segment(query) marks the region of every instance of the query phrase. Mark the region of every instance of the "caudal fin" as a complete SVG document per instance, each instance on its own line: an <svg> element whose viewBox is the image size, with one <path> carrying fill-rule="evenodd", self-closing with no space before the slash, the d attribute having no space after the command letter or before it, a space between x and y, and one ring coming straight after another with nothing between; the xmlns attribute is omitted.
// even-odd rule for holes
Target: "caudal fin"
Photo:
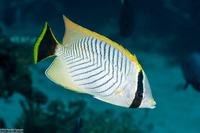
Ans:
<svg viewBox="0 0 200 133"><path fill-rule="evenodd" d="M55 38L49 26L46 21L45 26L41 34L36 41L34 48L34 60L35 64L47 58L55 55L55 49L58 44L59 44Z"/></svg>

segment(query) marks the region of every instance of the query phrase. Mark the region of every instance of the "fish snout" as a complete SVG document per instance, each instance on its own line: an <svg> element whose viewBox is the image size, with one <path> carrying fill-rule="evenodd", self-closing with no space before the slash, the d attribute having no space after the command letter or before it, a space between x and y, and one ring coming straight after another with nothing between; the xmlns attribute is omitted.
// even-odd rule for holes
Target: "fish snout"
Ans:
<svg viewBox="0 0 200 133"><path fill-rule="evenodd" d="M155 107L156 103L154 100L155 99L144 98L140 106L140 108L147 108L154 109L156 106Z"/></svg>

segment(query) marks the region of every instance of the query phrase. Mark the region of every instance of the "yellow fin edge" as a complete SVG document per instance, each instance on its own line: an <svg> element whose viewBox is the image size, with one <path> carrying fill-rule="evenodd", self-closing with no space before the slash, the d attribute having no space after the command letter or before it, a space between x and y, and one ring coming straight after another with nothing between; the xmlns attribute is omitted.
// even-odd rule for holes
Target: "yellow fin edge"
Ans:
<svg viewBox="0 0 200 133"><path fill-rule="evenodd" d="M112 41L106 37L97 33L91 31L76 24L71 21L63 15L63 17L66 23L69 23L69 25L73 25L75 26L81 31L85 32L87 34L94 36L103 40L114 46L125 53L132 61L136 63L136 64L140 69L141 71L142 69L142 68L140 64L138 62L135 56L131 54L128 50L126 50L120 45ZM65 35L63 39L64 40L66 39L66 35ZM64 33L66 34L68 33Z"/></svg>
<svg viewBox="0 0 200 133"><path fill-rule="evenodd" d="M126 50L120 45L116 43L105 37L94 32L92 34L97 37L102 39L103 40L116 47L120 50L124 52L129 58L137 64L140 69L141 71L142 69L142 68L140 64L138 62L135 56L131 54L128 50Z"/></svg>
<svg viewBox="0 0 200 133"><path fill-rule="evenodd" d="M40 43L42 40L44 36L47 29L47 22L45 22L45 26L41 34L36 41L34 48L34 63L36 64L37 63L38 55L38 50Z"/></svg>
<svg viewBox="0 0 200 133"><path fill-rule="evenodd" d="M34 63L36 64L38 60L38 51L40 44L44 37L48 27L49 27L50 32L51 32L52 37L53 37L57 44L59 44L54 35L53 34L52 30L51 29L48 25L47 21L46 23L45 21L45 25L43 30L40 36L38 37L34 46ZM47 57L43 59L41 60L43 60L50 57L54 56L55 55L51 55Z"/></svg>

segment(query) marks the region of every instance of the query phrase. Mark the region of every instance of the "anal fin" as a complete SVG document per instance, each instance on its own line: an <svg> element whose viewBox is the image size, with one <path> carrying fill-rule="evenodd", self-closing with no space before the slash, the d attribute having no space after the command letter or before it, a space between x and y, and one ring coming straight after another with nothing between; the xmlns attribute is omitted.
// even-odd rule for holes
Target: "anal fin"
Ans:
<svg viewBox="0 0 200 133"><path fill-rule="evenodd" d="M75 85L68 73L67 68L64 63L61 57L56 57L52 64L51 65L46 71L46 76L56 83L68 89L81 93L84 93L77 87L79 86Z"/></svg>

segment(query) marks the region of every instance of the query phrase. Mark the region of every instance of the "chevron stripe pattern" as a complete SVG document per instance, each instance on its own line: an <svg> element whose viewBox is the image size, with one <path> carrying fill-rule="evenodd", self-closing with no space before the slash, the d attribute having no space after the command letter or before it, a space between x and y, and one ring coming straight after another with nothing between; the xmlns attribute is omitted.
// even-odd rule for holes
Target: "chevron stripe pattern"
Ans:
<svg viewBox="0 0 200 133"><path fill-rule="evenodd" d="M126 79L129 73L132 63L131 65L132 62L128 56L117 48L112 45L107 43L104 41L94 37L88 36L79 40L75 43L70 46L72 47L68 49L65 53L66 54L64 59L67 65L69 73L74 81L74 82L78 84L79 87L83 88L86 92L95 93L104 97L110 96L116 92L116 90L121 88L123 83ZM63 53L65 52L60 52Z"/></svg>

